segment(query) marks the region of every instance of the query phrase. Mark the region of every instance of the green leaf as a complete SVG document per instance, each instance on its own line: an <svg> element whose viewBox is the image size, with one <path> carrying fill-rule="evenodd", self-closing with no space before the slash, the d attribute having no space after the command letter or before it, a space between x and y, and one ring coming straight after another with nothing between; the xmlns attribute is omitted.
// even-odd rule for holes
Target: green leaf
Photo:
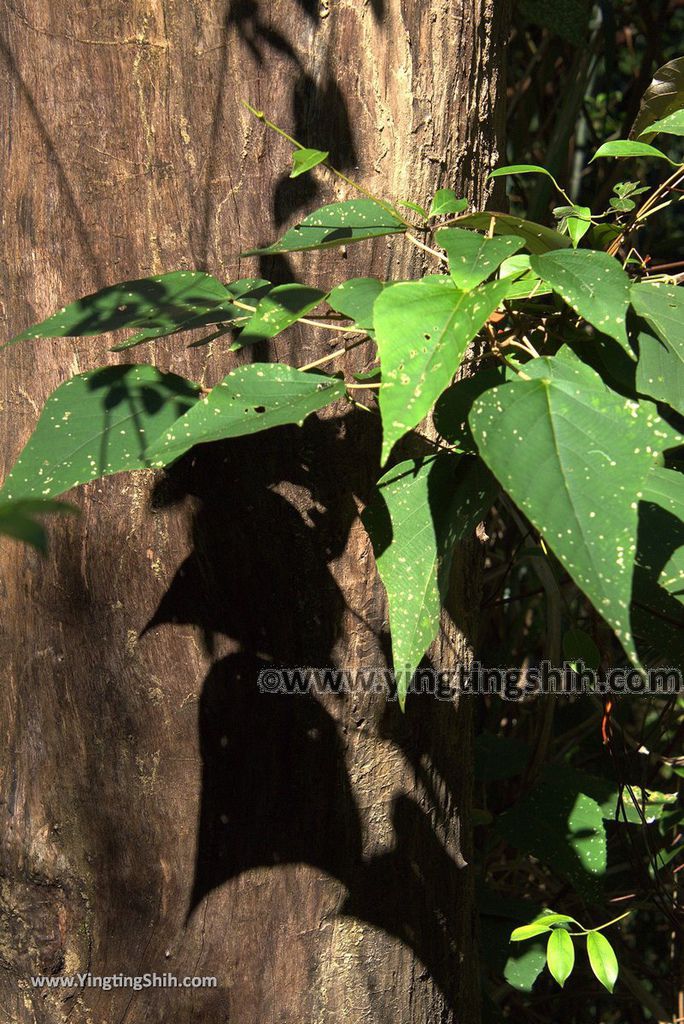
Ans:
<svg viewBox="0 0 684 1024"><path fill-rule="evenodd" d="M432 201L428 217L434 217L449 214L458 214L467 209L468 201L466 198L458 198L452 189L446 188L437 190Z"/></svg>
<svg viewBox="0 0 684 1024"><path fill-rule="evenodd" d="M447 277L430 277L416 281L397 283L377 297L374 308L375 332L381 362L383 386L378 395L383 425L382 462L387 459L395 442L422 420L454 376L469 344L507 294L508 282L504 280L481 286L473 292L463 292Z"/></svg>
<svg viewBox="0 0 684 1024"><path fill-rule="evenodd" d="M454 544L472 532L492 503L496 490L494 481L479 459L463 458L453 455L441 455L427 459L403 462L391 469L379 482L376 496L364 512L362 520L373 546L379 573L387 591L394 666L398 679L398 696L403 707L411 676L439 630L441 605L449 580Z"/></svg>
<svg viewBox="0 0 684 1024"><path fill-rule="evenodd" d="M551 289L542 282L538 275L531 270L530 263L530 258L528 254L524 253L507 258L501 265L500 272L501 278L510 278L510 283L507 298L513 301L534 296L543 296L550 293Z"/></svg>
<svg viewBox="0 0 684 1024"><path fill-rule="evenodd" d="M548 227L507 214L495 212L480 212L482 213L467 214L457 219L458 226L488 232L491 225L495 235L516 235L524 239L525 244L530 253L543 253L558 249L568 248L570 244L569 238Z"/></svg>
<svg viewBox="0 0 684 1024"><path fill-rule="evenodd" d="M684 57L680 57L667 63L657 70L653 79L643 96L637 116L629 135L633 138L645 135L650 125L684 106Z"/></svg>
<svg viewBox="0 0 684 1024"><path fill-rule="evenodd" d="M330 152L313 149L304 148L293 151L293 165L290 178L295 178L308 171L328 159Z"/></svg>
<svg viewBox="0 0 684 1024"><path fill-rule="evenodd" d="M596 899L600 894L599 879L606 869L607 859L606 834L602 811L597 801L584 792L578 792L576 780L556 770L556 766L547 766L534 786L508 810L497 816L493 826L495 833L516 849L536 858L553 870L555 874L570 881L578 893L586 899Z"/></svg>
<svg viewBox="0 0 684 1024"><path fill-rule="evenodd" d="M612 994L619 970L617 958L612 946L602 933L595 931L590 931L587 935L587 950L592 971L601 984Z"/></svg>
<svg viewBox="0 0 684 1024"><path fill-rule="evenodd" d="M209 311L215 310L223 303L229 303L234 296L233 291L208 274L188 271L177 271L150 278L128 281L108 287L68 305L42 322L23 331L6 344L10 345L29 339L62 337L93 336L125 328L145 327L146 337L153 338L177 330L180 325L199 319ZM198 326L210 321L204 320Z"/></svg>
<svg viewBox="0 0 684 1024"><path fill-rule="evenodd" d="M280 364L253 363L233 370L206 396L148 446L147 456L154 466L161 467L173 461L197 444L259 432L280 425L295 423L301 425L308 415L345 395L345 383L337 378L314 373L304 373L291 366Z"/></svg>
<svg viewBox="0 0 684 1024"><path fill-rule="evenodd" d="M684 414L684 292L678 287L634 283L631 287L631 302L636 312L645 320L657 337L643 330L639 335L639 357L636 382L638 391L665 403Z"/></svg>
<svg viewBox="0 0 684 1024"><path fill-rule="evenodd" d="M564 928L556 928L550 934L547 946L547 964L550 972L556 982L562 987L572 972L575 961L575 952L572 938Z"/></svg>
<svg viewBox="0 0 684 1024"><path fill-rule="evenodd" d="M576 665L580 662L590 669L595 670L599 668L601 658L599 650L592 638L583 630L577 628L568 630L564 633L562 641L563 657L566 662Z"/></svg>
<svg viewBox="0 0 684 1024"><path fill-rule="evenodd" d="M78 509L65 503L46 500L32 500L28 500L0 503L0 535L4 535L31 545L44 554L47 550L47 535L45 529L36 519L37 515L60 513L77 513Z"/></svg>
<svg viewBox="0 0 684 1024"><path fill-rule="evenodd" d="M648 127L647 133L662 133L680 136L684 136L684 109L680 109L655 122Z"/></svg>
<svg viewBox="0 0 684 1024"><path fill-rule="evenodd" d="M594 155L591 162L599 158L612 157L626 158L629 157L653 157L665 160L672 163L667 156L658 149L646 143L630 140L616 140L611 142L607 142L600 146Z"/></svg>
<svg viewBox="0 0 684 1024"><path fill-rule="evenodd" d="M505 489L535 525L571 577L615 630L631 660L639 664L629 627L629 609L637 531L637 496L653 463L651 430L636 406L608 389L595 372L578 360L573 364L554 356L526 363L525 372L533 379L512 382L485 392L474 404L468 421L480 454Z"/></svg>
<svg viewBox="0 0 684 1024"><path fill-rule="evenodd" d="M574 248L577 248L581 240L591 227L591 212L590 208L581 206L572 206L572 214L567 216L567 228Z"/></svg>
<svg viewBox="0 0 684 1024"><path fill-rule="evenodd" d="M352 278L335 287L331 292L327 300L331 308L352 320L360 331L373 332L373 309L375 301L388 284L372 278Z"/></svg>
<svg viewBox="0 0 684 1024"><path fill-rule="evenodd" d="M505 383L508 378L507 373L513 374L504 368L489 366L480 370L472 376L457 381L444 391L438 400L434 412L434 422L439 435L450 444L455 445L468 452L477 453L477 448L468 424L468 417L474 401L489 389Z"/></svg>
<svg viewBox="0 0 684 1024"><path fill-rule="evenodd" d="M241 254L242 257L337 247L366 239L405 232L407 225L381 205L369 199L360 199L331 204L323 207L309 215L298 225L288 230L279 241L267 247L250 250Z"/></svg>
<svg viewBox="0 0 684 1024"><path fill-rule="evenodd" d="M419 215L422 219L426 220L430 217L428 212L422 205L408 201L400 201L398 205L408 208Z"/></svg>
<svg viewBox="0 0 684 1024"><path fill-rule="evenodd" d="M618 261L606 253L587 250L573 250L532 256L530 262L532 269L581 316L599 330L615 339L632 358L636 358L628 339L626 327L626 315L630 299L630 280Z"/></svg>
<svg viewBox="0 0 684 1024"><path fill-rule="evenodd" d="M531 992L535 981L544 968L546 961L546 953L541 943L535 943L530 946L523 947L520 953L510 956L505 964L504 976L508 984L519 991Z"/></svg>
<svg viewBox="0 0 684 1024"><path fill-rule="evenodd" d="M489 177L495 178L512 175L521 175L533 173L543 175L555 182L553 175L545 168L539 165L525 164L517 164L498 168L490 172Z"/></svg>
<svg viewBox="0 0 684 1024"><path fill-rule="evenodd" d="M514 236L501 236L490 239L478 233L460 228L448 227L439 230L436 234L436 242L447 252L451 277L457 286L464 291L470 291L491 276L507 258L512 257L524 244L524 239Z"/></svg>
<svg viewBox="0 0 684 1024"><path fill-rule="evenodd" d="M523 941L532 937L542 934L551 930L552 925L564 923L577 923L573 917L567 915L551 912L545 912L528 924L516 928L511 934L510 941Z"/></svg>
<svg viewBox="0 0 684 1024"><path fill-rule="evenodd" d="M2 498L13 501L26 498L55 497L77 485L117 472L149 467L149 462L144 453L148 440L167 428L195 404L199 395L198 385L173 374L163 373L148 365L118 365L75 376L60 386L48 399L35 429L0 491Z"/></svg>
<svg viewBox="0 0 684 1024"><path fill-rule="evenodd" d="M323 291L296 283L287 283L273 288L259 301L255 311L235 342L231 346L232 351L276 336L320 304L327 294Z"/></svg>

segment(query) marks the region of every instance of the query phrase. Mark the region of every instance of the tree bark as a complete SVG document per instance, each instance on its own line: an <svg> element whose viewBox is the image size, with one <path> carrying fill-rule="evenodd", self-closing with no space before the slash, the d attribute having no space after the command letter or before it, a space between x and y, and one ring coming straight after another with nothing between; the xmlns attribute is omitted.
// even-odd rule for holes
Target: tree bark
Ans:
<svg viewBox="0 0 684 1024"><path fill-rule="evenodd" d="M122 475L89 485L74 495L82 516L50 524L50 557L4 542L0 564L0 653L3 669L0 763L0 1007L7 1022L260 1024L271 1021L325 1024L477 1022L479 1003L470 825L472 762L470 706L410 699L407 713L358 687L337 697L262 695L255 684L260 668L274 664L382 668L388 653L385 602L358 514L378 473L379 434L375 417L336 408L298 428L271 431L255 440L203 447L167 474ZM288 146L250 117L238 101L248 99L306 143L330 150L335 162L375 193L422 202L439 186L454 186L481 206L500 133L506 4L487 0L333 2L329 0L104 2L0 0L0 93L8 121L2 140L2 326L5 339L66 302L111 282L179 268L204 268L224 280L255 274L328 286L350 276L401 277L425 271L422 255L403 239L262 262L238 258L239 249L272 239L302 211L350 194L323 174L288 180ZM176 337L123 355L107 352L107 339L42 341L0 353L2 476L9 471L51 390L73 374L106 363L148 361L211 385L246 356L229 354L224 344L188 349ZM467 546L458 561L453 610L431 655L441 668L469 658L477 622L477 553ZM218 988L32 988L29 976L74 974L216 976ZM330 338L300 326L253 357L306 362L328 352ZM353 352L354 370L371 365L371 344Z"/></svg>

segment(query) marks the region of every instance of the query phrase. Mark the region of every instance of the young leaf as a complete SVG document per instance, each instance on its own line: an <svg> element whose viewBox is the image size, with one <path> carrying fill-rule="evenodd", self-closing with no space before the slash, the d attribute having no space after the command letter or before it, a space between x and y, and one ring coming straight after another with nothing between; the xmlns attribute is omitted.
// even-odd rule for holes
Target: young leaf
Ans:
<svg viewBox="0 0 684 1024"><path fill-rule="evenodd" d="M399 201L398 205L408 208L419 215L423 220L427 220L430 217L428 212L422 205L409 201Z"/></svg>
<svg viewBox="0 0 684 1024"><path fill-rule="evenodd" d="M547 946L547 963L550 973L559 985L563 987L565 982L572 972L575 961L575 952L572 938L564 928L556 928L550 934Z"/></svg>
<svg viewBox="0 0 684 1024"><path fill-rule="evenodd" d="M290 178L295 178L308 171L328 159L330 152L304 148L306 149L296 149L293 153L293 165Z"/></svg>
<svg viewBox="0 0 684 1024"><path fill-rule="evenodd" d="M581 316L599 330L618 341L632 359L637 358L630 345L626 329L626 315L630 299L630 280L616 259L606 253L587 250L573 250L532 256L530 262L532 269Z"/></svg>
<svg viewBox="0 0 684 1024"><path fill-rule="evenodd" d="M511 934L510 941L522 941L549 931L554 924L567 923L576 923L574 919L567 915L550 912L541 915L528 924L516 928Z"/></svg>
<svg viewBox="0 0 684 1024"><path fill-rule="evenodd" d="M493 170L488 177L495 178L512 175L521 175L533 173L537 174L541 174L551 179L555 183L553 176L547 169L541 166L528 164L520 164L501 167Z"/></svg>
<svg viewBox="0 0 684 1024"><path fill-rule="evenodd" d="M591 369L578 361L573 365L557 357L530 361L524 371L533 379L516 381L485 392L474 404L468 421L481 456L508 493L539 530L565 569L614 629L631 659L639 664L630 631L629 616L637 530L637 496L654 461L651 430L632 404L608 389Z"/></svg>
<svg viewBox="0 0 684 1024"><path fill-rule="evenodd" d="M590 931L587 935L587 950L591 967L599 982L612 994L619 970L618 962L612 946L602 933L597 931Z"/></svg>
<svg viewBox="0 0 684 1024"><path fill-rule="evenodd" d="M424 460L403 462L391 469L379 482L376 496L363 513L362 520L373 546L379 572L388 595L394 669L398 676L398 696L403 707L411 676L439 630L441 606L448 585L454 545L471 533L493 502L496 492L495 482L479 459L441 455Z"/></svg>
<svg viewBox="0 0 684 1024"><path fill-rule="evenodd" d="M449 214L458 214L467 209L468 201L466 198L458 198L452 189L440 189L436 191L427 217L434 217Z"/></svg>
<svg viewBox="0 0 684 1024"><path fill-rule="evenodd" d="M507 214L495 212L479 212L458 217L456 222L459 227L473 229L486 232L492 227L495 235L516 235L524 239L526 247L530 253L543 253L558 249L568 248L570 244L570 239L551 228Z"/></svg>
<svg viewBox="0 0 684 1024"><path fill-rule="evenodd" d="M331 204L323 207L308 216L299 224L288 230L279 241L267 247L250 250L240 255L245 256L261 255L338 247L370 238L405 232L406 225L384 207L371 199L360 199Z"/></svg>
<svg viewBox="0 0 684 1024"><path fill-rule="evenodd" d="M381 362L383 385L379 397L383 428L382 461L386 460L395 442L423 419L456 372L468 345L507 294L508 282L504 280L484 285L471 292L462 292L448 277L438 276L394 285L379 296L374 305L375 332Z"/></svg>
<svg viewBox="0 0 684 1024"><path fill-rule="evenodd" d="M301 425L309 414L344 396L346 390L342 380L320 374L302 372L289 365L255 363L242 366L232 371L205 397L151 443L146 454L154 466L161 467L173 461L197 444L259 432L279 425L295 423Z"/></svg>
<svg viewBox="0 0 684 1024"><path fill-rule="evenodd" d="M248 344L252 344L274 337L312 310L325 298L326 292L297 283L287 283L273 288L259 301L256 310L240 334L238 340L231 345L231 350L236 350Z"/></svg>
<svg viewBox="0 0 684 1024"><path fill-rule="evenodd" d="M649 126L673 112L684 107L684 57L679 57L662 66L657 70L651 83L642 98L637 117L630 132L630 137L635 138L648 134Z"/></svg>
<svg viewBox="0 0 684 1024"><path fill-rule="evenodd" d="M35 429L2 487L0 494L6 500L57 496L75 486L116 472L145 468L151 465L144 452L148 440L167 428L193 406L199 396L197 385L173 374L162 373L149 365L118 365L78 375L60 386L48 399Z"/></svg>
<svg viewBox="0 0 684 1024"><path fill-rule="evenodd" d="M47 552L47 535L43 526L36 520L36 516L54 513L77 513L78 509L65 503L46 500L28 500L0 503L0 535L4 535L31 545L42 553Z"/></svg>
<svg viewBox="0 0 684 1024"><path fill-rule="evenodd" d="M492 275L506 259L512 256L524 246L524 239L512 235L502 236L490 239L476 232L454 227L439 229L436 235L436 241L447 252L451 277L457 286L464 291L470 291Z"/></svg>
<svg viewBox="0 0 684 1024"><path fill-rule="evenodd" d="M680 136L684 136L684 109L679 109L668 115L662 119L651 124L643 134L660 133L670 134Z"/></svg>
<svg viewBox="0 0 684 1024"><path fill-rule="evenodd" d="M632 140L615 140L601 145L594 155L591 162L599 158L612 157L626 158L629 157L652 157L662 159L672 163L667 156L658 149L646 143Z"/></svg>
<svg viewBox="0 0 684 1024"><path fill-rule="evenodd" d="M360 331L372 332L373 328L373 308L376 299L388 284L372 278L353 278L343 282L332 290L327 300L331 308L352 320Z"/></svg>
<svg viewBox="0 0 684 1024"><path fill-rule="evenodd" d="M590 208L581 206L575 206L571 208L572 212L568 215L566 221L569 235L572 241L573 247L577 248L581 240L591 227L591 212Z"/></svg>
<svg viewBox="0 0 684 1024"><path fill-rule="evenodd" d="M9 341L8 345L31 339L42 338L93 336L125 328L145 327L147 338L159 337L225 303L229 304L235 296L230 289L208 274L188 271L177 271L149 278L125 282L108 287L68 305L42 322L26 329Z"/></svg>

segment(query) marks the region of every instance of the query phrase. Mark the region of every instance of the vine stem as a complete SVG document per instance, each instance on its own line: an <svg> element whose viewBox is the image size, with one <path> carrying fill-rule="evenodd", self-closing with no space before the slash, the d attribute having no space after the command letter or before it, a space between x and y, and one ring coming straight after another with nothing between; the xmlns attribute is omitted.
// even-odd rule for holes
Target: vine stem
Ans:
<svg viewBox="0 0 684 1024"><path fill-rule="evenodd" d="M302 372L304 372L325 364L363 344L368 338L364 336L351 344L341 347L330 353L298 368Z"/></svg>
<svg viewBox="0 0 684 1024"><path fill-rule="evenodd" d="M585 929L579 932L570 932L569 934L576 937L581 937L587 935L592 932L600 932L612 925L617 923L633 913L633 908L616 917L595 928Z"/></svg>
<svg viewBox="0 0 684 1024"><path fill-rule="evenodd" d="M658 186L650 197L646 199L634 216L630 224L623 228L607 250L609 254L615 256L627 232L638 225L663 195L675 188L684 180L684 165L678 165L672 175Z"/></svg>
<svg viewBox="0 0 684 1024"><path fill-rule="evenodd" d="M332 324L319 320L304 317L300 317L297 322L334 331L351 333L359 335L365 333L352 327L336 323ZM232 304L238 308L250 311L252 313L256 312L257 307L251 305L235 299Z"/></svg>
<svg viewBox="0 0 684 1024"><path fill-rule="evenodd" d="M330 163L329 157L320 163L341 180L354 189L383 208L388 213L400 221L409 230L415 226L390 205L350 178ZM255 108L245 100L241 101L246 109L271 130L275 132L300 150L305 150L305 146L274 123L267 119L265 113Z"/></svg>

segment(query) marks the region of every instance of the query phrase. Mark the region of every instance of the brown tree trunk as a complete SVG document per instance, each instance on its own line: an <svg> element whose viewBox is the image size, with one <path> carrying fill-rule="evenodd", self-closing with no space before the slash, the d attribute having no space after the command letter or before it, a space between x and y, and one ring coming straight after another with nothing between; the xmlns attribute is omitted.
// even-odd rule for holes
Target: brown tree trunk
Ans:
<svg viewBox="0 0 684 1024"><path fill-rule="evenodd" d="M259 694L257 670L271 664L373 668L387 664L385 600L357 514L378 471L379 436L372 416L335 410L296 429L275 431L248 442L206 446L166 475L124 475L89 485L75 496L83 515L51 525L51 554L46 561L21 546L3 543L0 570L1 745L0 750L0 1011L7 1022L264 1024L475 1023L479 1014L469 822L472 750L469 706L414 700L405 714L359 688L339 698ZM0 94L6 119L2 142L2 333L5 338L73 298L114 281L182 267L206 269L225 280L260 272L275 281L293 274L324 285L355 275L400 276L423 270L421 255L404 240L263 263L237 259L239 250L270 239L301 211L347 193L321 174L288 180L288 146L249 117L238 101L248 99L378 193L423 202L438 185L453 185L481 204L497 149L506 4L487 0L412 0L135 1L0 0ZM115 356L101 339L44 341L0 353L3 477L25 441L50 390L74 373L108 362L149 361L212 385L236 362L223 345L187 349L177 338ZM433 652L442 666L468 657L476 621L476 556L467 551L458 563L456 613ZM217 989L32 988L30 975L216 975ZM305 362L327 351L331 339L299 327L258 356ZM371 345L355 351L355 369L370 365Z"/></svg>

